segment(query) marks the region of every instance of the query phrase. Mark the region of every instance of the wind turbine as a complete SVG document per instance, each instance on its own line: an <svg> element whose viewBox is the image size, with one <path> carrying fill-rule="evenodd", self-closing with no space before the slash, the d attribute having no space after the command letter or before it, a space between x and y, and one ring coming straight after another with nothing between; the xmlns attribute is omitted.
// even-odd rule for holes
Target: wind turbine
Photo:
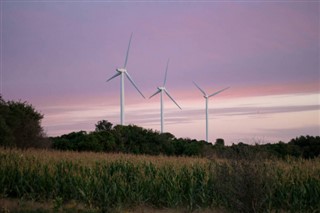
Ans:
<svg viewBox="0 0 320 213"><path fill-rule="evenodd" d="M158 94L159 92L160 94L160 102L161 118L161 133L163 133L164 126L163 109L163 93L164 93L178 106L181 110L181 108L177 103L171 96L165 87L167 77L167 73L168 69L169 60L168 58L166 69L165 76L162 88L161 86L157 87L157 91L152 95L149 98L149 99Z"/></svg>
<svg viewBox="0 0 320 213"><path fill-rule="evenodd" d="M207 95L207 93L202 89L194 82L193 82L195 85L201 92L204 96L203 96L206 100L206 140L208 143L208 102L209 98L218 94L228 89L229 87L223 89L211 94L212 95Z"/></svg>
<svg viewBox="0 0 320 213"><path fill-rule="evenodd" d="M130 47L132 36L132 32L131 34L128 47L124 64L123 68L117 68L116 70L116 74L107 80L107 82L108 82L114 78L115 78L118 76L120 76L120 106L121 110L120 115L121 119L121 125L124 125L125 119L124 112L125 108L124 104L125 100L124 95L124 79L126 75L127 77L132 84L141 95L144 99L145 98L141 91L140 91L127 71L126 67L127 65L128 58Z"/></svg>

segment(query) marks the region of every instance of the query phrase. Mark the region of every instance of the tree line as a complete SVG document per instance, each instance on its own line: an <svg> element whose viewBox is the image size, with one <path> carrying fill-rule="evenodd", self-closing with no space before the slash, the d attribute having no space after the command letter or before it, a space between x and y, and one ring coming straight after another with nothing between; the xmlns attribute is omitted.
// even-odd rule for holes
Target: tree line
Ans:
<svg viewBox="0 0 320 213"><path fill-rule="evenodd" d="M204 147L209 147L212 145L203 141L198 141L189 139L175 138L171 133L160 133L151 129L147 129L134 125L123 126L119 125L113 126L113 124L105 120L101 120L95 126L95 131L88 133L84 131L74 132L60 136L49 138L53 141L53 149L81 151L116 152L155 155L163 154L168 155L187 155L185 156L197 155L204 152Z"/></svg>
<svg viewBox="0 0 320 213"><path fill-rule="evenodd" d="M44 133L40 123L44 116L36 110L32 105L26 102L18 101L5 101L0 95L0 146L6 147L29 148L48 148L60 150L107 152L116 152L140 154L157 155L161 154L165 155L186 156L197 156L229 158L260 158L264 157L268 158L273 157L280 158L284 158L288 156L307 158L314 158L320 156L320 136L302 136L294 138L287 143L280 141L278 143L258 144L251 145L240 142L231 146L225 146L223 139L217 139L215 144L188 138L177 138L170 133L161 133L151 129L147 129L134 125L123 126L119 125L114 125L106 120L98 121L95 125L95 130L91 132L82 131L74 132L56 137L47 137Z"/></svg>

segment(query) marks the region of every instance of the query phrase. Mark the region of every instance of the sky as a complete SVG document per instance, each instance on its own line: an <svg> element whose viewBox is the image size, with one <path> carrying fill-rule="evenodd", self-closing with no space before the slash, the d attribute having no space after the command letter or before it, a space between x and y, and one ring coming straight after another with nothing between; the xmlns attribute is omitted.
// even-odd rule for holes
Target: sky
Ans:
<svg viewBox="0 0 320 213"><path fill-rule="evenodd" d="M181 107L181 111L168 97L164 98L164 131L173 133L176 137L191 138L201 140L205 139L205 100L199 90L194 86L193 81L209 94L229 86L231 88L209 99L209 140L214 143L217 138L224 138L227 145L240 142L251 143L287 142L291 139L301 135L320 135L320 69L319 65L320 31L320 1L157 1L66 1L61 0L43 1L28 1L0 0L1 35L0 40L0 92L5 100L22 100L31 104L44 115L42 126L48 136L56 136L74 131L93 131L98 120L107 120L116 125L120 123L120 77L106 82L124 63L130 36L133 32L127 67L129 73L141 91L148 98L143 99L127 79L125 81L125 112L126 124L132 124L160 131L160 96L149 98L163 82L167 60L170 59L166 88Z"/></svg>

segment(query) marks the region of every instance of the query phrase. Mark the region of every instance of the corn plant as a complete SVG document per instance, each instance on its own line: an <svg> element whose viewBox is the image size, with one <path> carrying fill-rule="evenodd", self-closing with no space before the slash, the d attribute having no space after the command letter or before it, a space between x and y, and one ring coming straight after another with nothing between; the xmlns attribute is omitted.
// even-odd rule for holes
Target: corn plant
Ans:
<svg viewBox="0 0 320 213"><path fill-rule="evenodd" d="M161 156L156 157L119 154L82 153L24 150L26 151L0 149L0 196L27 200L54 201L57 207L63 206L63 202L74 200L91 208L106 212L111 209L124 208L145 205L162 208L187 208L190 212L197 209L222 207L232 212L271 212L275 211L302 212L320 212L320 166L319 159L309 160L261 161L208 160L197 158L177 158Z"/></svg>

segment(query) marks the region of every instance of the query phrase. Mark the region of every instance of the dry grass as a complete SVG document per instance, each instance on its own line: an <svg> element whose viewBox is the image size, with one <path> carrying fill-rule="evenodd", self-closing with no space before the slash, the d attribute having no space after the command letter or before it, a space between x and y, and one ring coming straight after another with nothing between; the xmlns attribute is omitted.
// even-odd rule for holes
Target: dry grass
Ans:
<svg viewBox="0 0 320 213"><path fill-rule="evenodd" d="M135 164L139 164L147 162L159 166L168 165L181 167L182 166L202 165L209 163L209 160L205 158L193 157L185 157L181 156L179 157L159 155L160 156L140 155L117 153L106 153L84 152L64 151L32 149L24 150L10 149L6 149L0 148L0 154L9 155L16 155L23 159L27 159L34 158L44 163L49 163L63 161L69 161L78 163L89 166L93 165L97 162L102 162L109 163L117 161L126 161L131 162Z"/></svg>

